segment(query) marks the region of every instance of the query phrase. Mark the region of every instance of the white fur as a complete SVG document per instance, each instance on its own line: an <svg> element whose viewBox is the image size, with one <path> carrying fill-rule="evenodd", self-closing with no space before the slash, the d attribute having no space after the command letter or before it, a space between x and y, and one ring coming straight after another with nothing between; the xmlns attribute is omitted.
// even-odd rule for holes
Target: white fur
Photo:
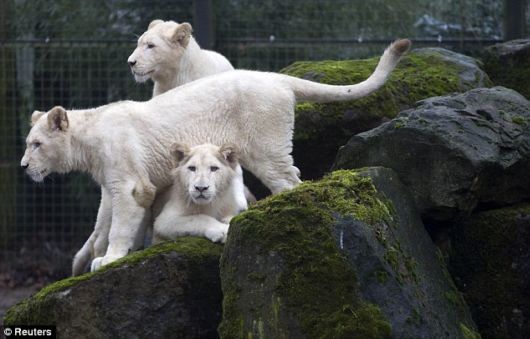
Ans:
<svg viewBox="0 0 530 339"><path fill-rule="evenodd" d="M173 184L168 193L167 201L154 223L153 244L166 240L173 240L180 236L190 235L204 236L214 242L225 242L231 218L243 210L247 209L247 204L244 194L243 179L241 167L232 155L228 156L222 152L222 148L209 144L202 144L182 153L182 159L177 168L172 171L173 179ZM212 167L217 169L212 172Z"/></svg>
<svg viewBox="0 0 530 339"><path fill-rule="evenodd" d="M154 20L149 26L148 30L139 38L137 47L129 57L128 61L131 66L131 70L137 82L145 82L150 78L154 81L153 96L161 94L173 88L203 77L234 69L228 60L220 54L215 52L201 49L191 34L191 26L187 23L179 24L173 21ZM181 35L175 38L175 35L179 28L184 28Z"/></svg>
<svg viewBox="0 0 530 339"><path fill-rule="evenodd" d="M122 257L142 244L145 226L150 221L150 209L156 194L171 184L170 171L175 165L168 151L170 145L175 142L193 145L211 143L216 145L235 144L239 149L239 161L274 193L289 189L300 183L299 170L294 166L291 154L295 104L300 101L313 101L324 102L356 99L372 92L382 85L410 43L399 41L385 51L373 75L359 84L347 86L324 85L280 74L248 71L232 71L200 79L167 92L146 102L123 101L94 109L65 111L62 107L56 107L46 113L36 112L32 118L34 124L26 139L27 147L20 164L35 181L40 181L51 172L65 173L76 170L89 172L104 190L95 230L89 241L95 244L99 241L98 231L112 225L108 234L108 247L104 256L96 261L96 268ZM74 262L74 267L82 267L81 263ZM78 258L87 258L81 253Z"/></svg>

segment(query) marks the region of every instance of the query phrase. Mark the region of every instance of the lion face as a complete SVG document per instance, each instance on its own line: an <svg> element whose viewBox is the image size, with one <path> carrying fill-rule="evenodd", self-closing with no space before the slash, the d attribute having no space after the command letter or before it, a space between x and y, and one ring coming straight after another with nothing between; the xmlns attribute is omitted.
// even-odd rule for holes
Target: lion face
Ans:
<svg viewBox="0 0 530 339"><path fill-rule="evenodd" d="M32 116L32 127L26 139L26 149L23 157L21 160L21 166L32 179L37 182L43 181L46 176L53 172L64 172L67 165L67 155L69 151L69 142L68 119L66 111L61 107L57 106L48 112L35 111Z"/></svg>
<svg viewBox="0 0 530 339"><path fill-rule="evenodd" d="M174 184L179 186L186 195L186 197L194 203L200 205L205 205L210 203L218 196L226 192L235 176L237 175L235 170L238 165L235 152L233 146L226 145L221 147L209 144L205 144L189 148L185 145L176 144L172 146L172 153L178 163L177 167L173 170Z"/></svg>
<svg viewBox="0 0 530 339"><path fill-rule="evenodd" d="M137 82L144 82L151 78L155 80L170 76L173 76L179 64L181 56L185 51L191 37L192 28L189 23L184 23L180 24L172 21L153 20L150 24L147 31L138 39L137 47L128 58L128 63Z"/></svg>

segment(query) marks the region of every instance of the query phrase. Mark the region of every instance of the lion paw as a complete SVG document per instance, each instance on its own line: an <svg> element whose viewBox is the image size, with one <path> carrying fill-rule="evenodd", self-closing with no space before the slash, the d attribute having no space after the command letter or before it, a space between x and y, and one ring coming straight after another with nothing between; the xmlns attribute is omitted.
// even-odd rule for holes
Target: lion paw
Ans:
<svg viewBox="0 0 530 339"><path fill-rule="evenodd" d="M103 257L98 257L93 260L91 264L91 272L93 272L100 269L100 268L117 260L118 259L122 258L121 257L115 256L105 256Z"/></svg>
<svg viewBox="0 0 530 339"><path fill-rule="evenodd" d="M205 233L206 237L213 242L218 242L225 243L228 231L228 225L223 225L221 226L207 229Z"/></svg>

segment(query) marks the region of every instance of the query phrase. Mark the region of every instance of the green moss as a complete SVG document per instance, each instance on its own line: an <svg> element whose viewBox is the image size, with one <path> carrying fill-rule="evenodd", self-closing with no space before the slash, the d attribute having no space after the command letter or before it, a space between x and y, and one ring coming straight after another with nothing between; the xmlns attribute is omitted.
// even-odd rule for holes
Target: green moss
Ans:
<svg viewBox="0 0 530 339"><path fill-rule="evenodd" d="M481 339L481 335L472 329L468 328L466 325L461 323L460 326L464 339Z"/></svg>
<svg viewBox="0 0 530 339"><path fill-rule="evenodd" d="M525 126L527 123L527 121L525 117L519 115L515 115L513 116L512 117L512 122L519 125Z"/></svg>
<svg viewBox="0 0 530 339"><path fill-rule="evenodd" d="M360 299L355 272L337 246L333 233L333 226L336 218L354 218L371 225L388 221L391 217L387 205L377 198L377 193L371 179L354 171L336 171L317 182L306 182L289 191L275 195L258 202L247 211L234 218L231 223L231 234L227 248L239 248L244 254L246 249L265 258L272 253L281 257L282 271L274 279L279 300L283 302L283 308L273 302L268 312L282 322L282 314L288 307L290 315L296 318L304 335L309 338L384 338L390 336L390 327L377 306L366 303ZM241 320L249 316L261 321L262 312L254 314L241 314L238 303L245 303L239 294L239 284L234 280L235 272L231 272L230 260L224 252L222 262L222 273L224 297L223 308L223 321L219 330L222 337L229 338L243 337L247 324ZM286 337L278 329L274 337ZM263 321L274 328L274 321Z"/></svg>
<svg viewBox="0 0 530 339"><path fill-rule="evenodd" d="M395 129L399 129L405 127L409 119L406 117L399 117L397 118L392 120L392 123L395 125L393 126Z"/></svg>
<svg viewBox="0 0 530 339"><path fill-rule="evenodd" d="M458 291L452 290L445 292L445 297L448 301L457 306L465 305L461 295Z"/></svg>
<svg viewBox="0 0 530 339"><path fill-rule="evenodd" d="M328 174L324 179L315 182L307 181L288 191L271 196L256 203L248 210L235 217L231 222L238 223L250 219L258 219L263 222L267 221L268 214L284 213L286 218L293 219L284 211L294 212L300 210L300 206L307 206L300 212L317 213L323 218L327 217L331 218L330 209L346 216L351 216L370 225L379 222L390 222L392 218L388 206L377 197L377 192L370 177L361 175L359 171L340 170Z"/></svg>
<svg viewBox="0 0 530 339"><path fill-rule="evenodd" d="M463 294L465 300L469 306L479 330L485 338L499 338L512 337L521 330L517 327L511 328L509 319L513 319L513 309L520 309L525 314L530 312L530 305L526 300L526 289L524 285L525 278L516 269L519 258L522 254L521 250L528 242L530 238L530 231L523 221L530 216L530 205L524 204L517 206L482 212L475 214L467 222L456 226L451 235L452 252L450 258L450 270Z"/></svg>
<svg viewBox="0 0 530 339"><path fill-rule="evenodd" d="M174 251L190 259L199 259L212 256L220 256L222 249L221 245L211 243L208 239L193 237L182 237L175 241L165 242L148 248L142 251L134 252L125 257L105 266L96 272L88 273L76 277L72 277L58 281L45 287L35 294L12 307L7 312L4 319L4 324L52 324L53 312L48 312L36 311L49 308L54 305L55 301L54 295L59 292L64 291L82 282L104 274L112 269L124 266L130 267L138 264L149 258L160 254ZM35 318L35 316L44 314L47 315L49 319Z"/></svg>
<svg viewBox="0 0 530 339"><path fill-rule="evenodd" d="M260 281L264 281L266 277L265 276L264 274L255 272L250 272L252 273L248 274L247 278L250 280Z"/></svg>
<svg viewBox="0 0 530 339"><path fill-rule="evenodd" d="M400 111L412 107L418 100L450 93L467 91L473 87L461 83L459 74L460 66L445 60L436 54L417 54L413 52L402 59L384 86L369 96L352 101L323 104L315 103L304 103L297 105L294 135L294 157L305 178L319 178L330 166L339 147L345 144L352 135L371 129L383 122L396 116ZM346 85L358 83L368 78L377 65L379 57L361 60L304 62L297 62L281 70L282 73L306 79L333 85ZM318 151L320 161L315 161L315 155ZM307 149L314 150L308 154Z"/></svg>
<svg viewBox="0 0 530 339"><path fill-rule="evenodd" d="M383 284L387 282L389 278L388 273L384 271L376 271L375 274L376 279L379 283Z"/></svg>
<svg viewBox="0 0 530 339"><path fill-rule="evenodd" d="M405 124L403 123L405 122L400 121L396 121L394 124L394 128L399 129L399 128L403 128Z"/></svg>
<svg viewBox="0 0 530 339"><path fill-rule="evenodd" d="M380 309L375 305L366 303L356 307L345 305L342 310L339 310L323 319L319 324L317 331L323 334L317 338L325 339L344 338L375 339L391 337L391 327L389 323L384 321Z"/></svg>

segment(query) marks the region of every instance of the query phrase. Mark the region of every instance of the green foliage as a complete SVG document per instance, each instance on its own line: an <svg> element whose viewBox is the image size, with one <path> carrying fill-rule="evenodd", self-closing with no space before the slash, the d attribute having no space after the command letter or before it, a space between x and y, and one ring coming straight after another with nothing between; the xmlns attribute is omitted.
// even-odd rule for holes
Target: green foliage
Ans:
<svg viewBox="0 0 530 339"><path fill-rule="evenodd" d="M237 23L241 29L234 30L233 23L228 20L219 20L218 30L232 33L231 37L247 37L251 36L265 38L273 35L278 38L323 38L382 37L394 37L397 31L404 35L412 35L414 30L413 24L416 18L417 1L411 0L406 0L398 2L386 0L376 0L369 2L344 0L328 1L289 1L265 0L257 2L250 0L235 0L217 3L217 15L221 18L238 18ZM269 26L271 30L258 30L265 25ZM272 25L267 25L268 22L278 24Z"/></svg>
<svg viewBox="0 0 530 339"><path fill-rule="evenodd" d="M135 40L137 35L143 33L151 20L158 18L162 19L182 21L190 21L192 17L192 0L182 0L177 3L163 0L152 0L148 1L136 0L97 0L83 1L61 0L50 1L44 0L23 0L17 1L16 12L16 20L12 22L12 29L17 31L20 36L44 39L118 39Z"/></svg>

